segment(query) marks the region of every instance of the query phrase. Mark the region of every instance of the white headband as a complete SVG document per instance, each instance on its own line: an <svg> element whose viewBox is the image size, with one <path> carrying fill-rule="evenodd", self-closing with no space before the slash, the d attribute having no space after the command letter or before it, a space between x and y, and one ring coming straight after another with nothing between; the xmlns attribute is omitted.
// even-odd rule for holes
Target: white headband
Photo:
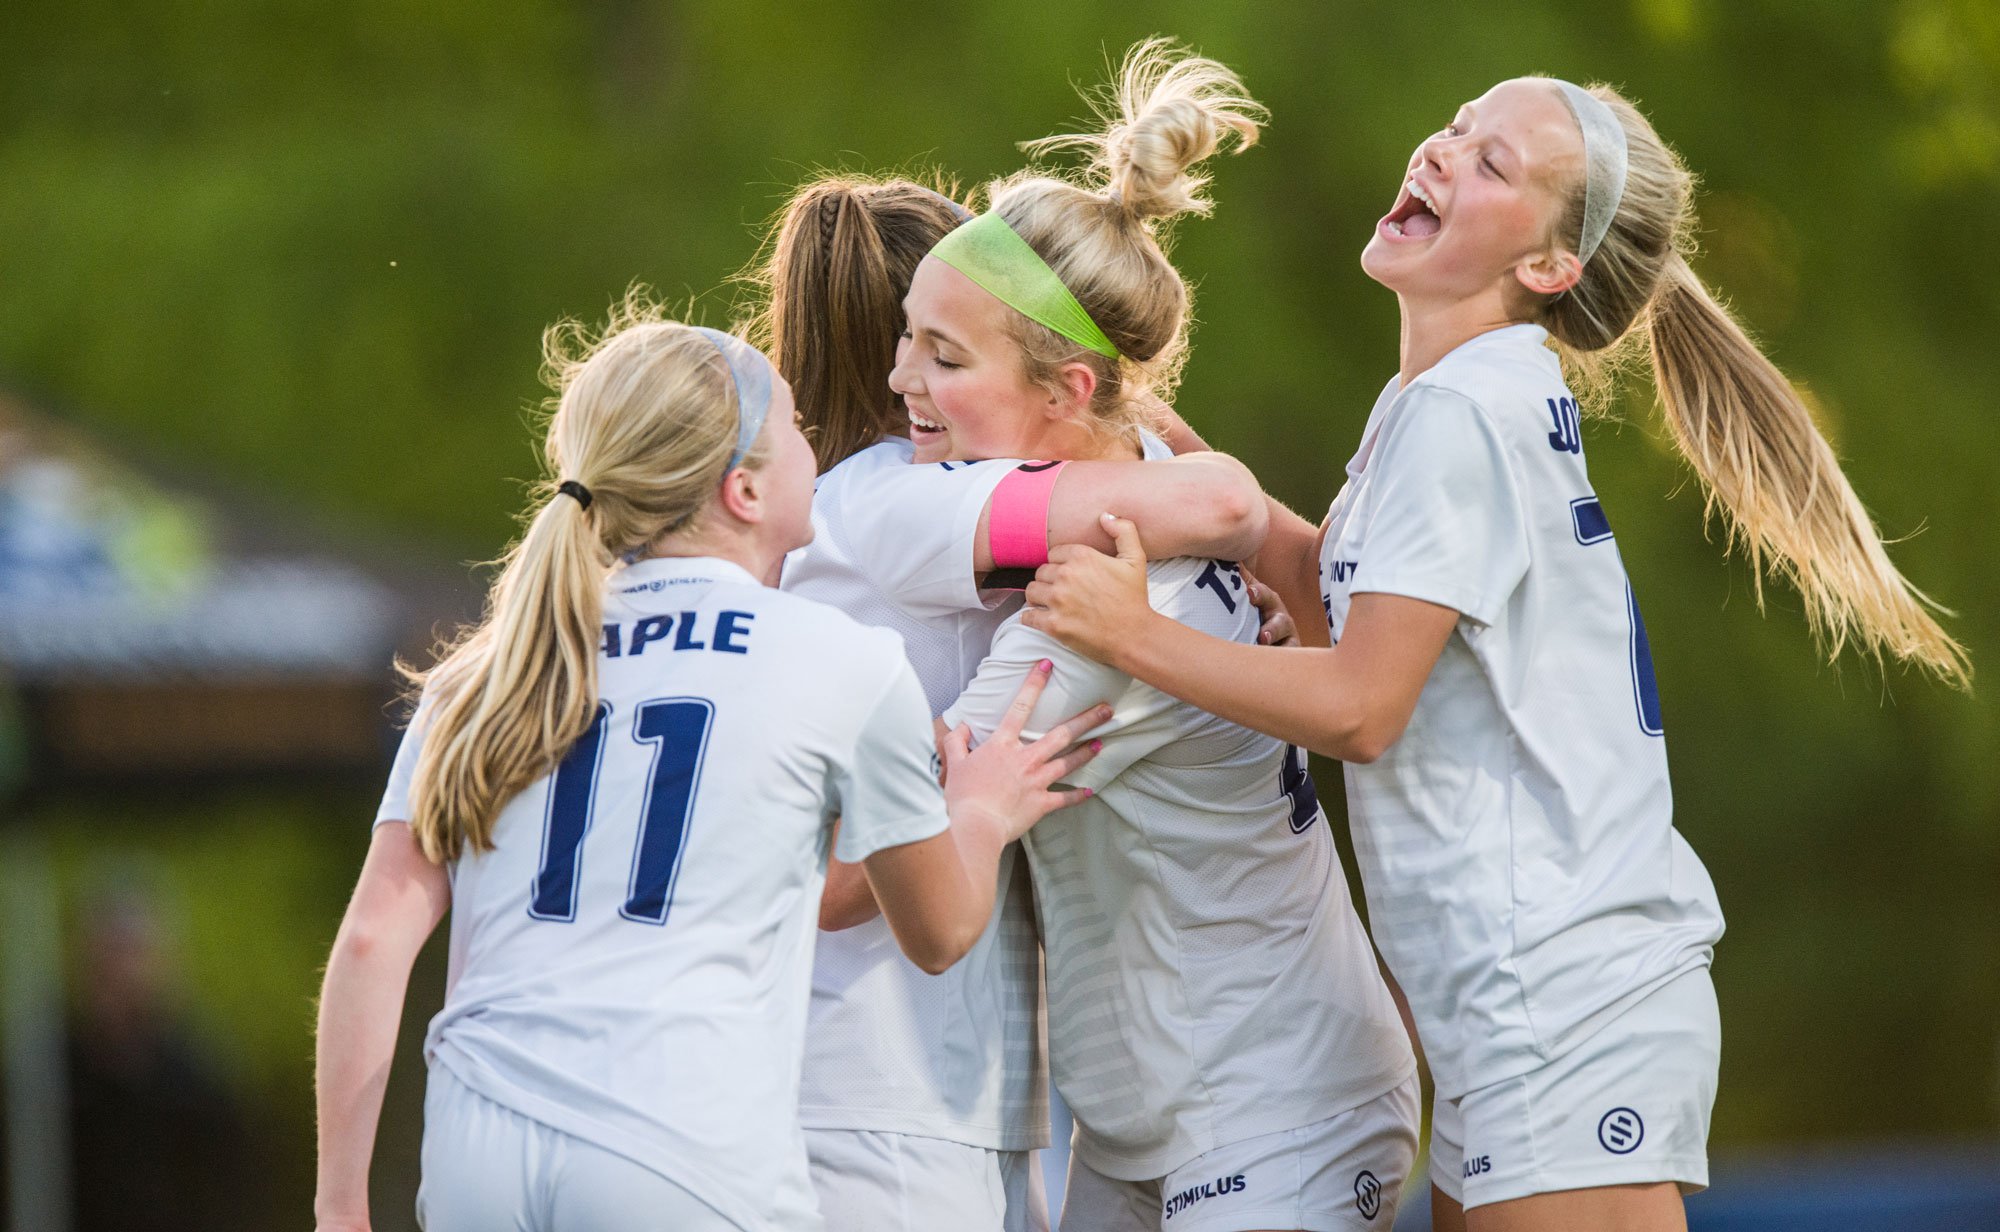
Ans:
<svg viewBox="0 0 2000 1232"><path fill-rule="evenodd" d="M767 415L772 393L772 366L765 356L747 343L731 334L703 326L690 326L716 347L725 360L730 371L738 409L738 440L724 473L725 477L739 465L751 450Z"/></svg>
<svg viewBox="0 0 2000 1232"><path fill-rule="evenodd" d="M1586 167L1585 200L1579 261L1586 265L1599 247L1617 212L1627 179L1628 151L1625 129L1606 104L1582 88L1565 80L1553 80L1582 132Z"/></svg>

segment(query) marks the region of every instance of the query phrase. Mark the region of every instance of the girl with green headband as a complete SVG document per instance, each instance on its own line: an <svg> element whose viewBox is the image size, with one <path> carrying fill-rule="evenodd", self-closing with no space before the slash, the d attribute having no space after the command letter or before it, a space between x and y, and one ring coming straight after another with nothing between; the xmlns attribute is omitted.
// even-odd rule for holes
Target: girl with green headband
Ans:
<svg viewBox="0 0 2000 1232"><path fill-rule="evenodd" d="M1347 893L1329 830L1298 753L1099 666L1023 624L1016 614L1000 624L978 673L946 713L946 722L996 731L1005 707L1000 686L1017 664L1053 661L1051 702L1029 722L1054 722L1054 708L1085 698L1112 702L1100 770L1077 779L1097 792L1072 823L1038 826L1025 840L1046 956L1051 1077L1077 1121L1062 1227L1112 1231L1309 1229L1388 1225L1412 1160L1417 1122L1416 1076L1409 1041ZM942 241L915 273L907 301L908 329L890 383L907 404L918 459L957 467L961 460L1010 455L1068 460L1157 457L1164 451L1144 430L1185 353L1190 290L1160 247L1160 221L1212 208L1197 167L1232 141L1240 149L1257 137L1264 113L1226 66L1148 42L1127 56L1102 132L1041 142L1040 149L1082 148L1092 167L1077 181L1024 172L989 189L990 212ZM1152 565L1146 584L1161 609L1196 630L1249 644L1258 641L1245 577L1229 560L1182 558ZM940 602L950 596L932 580L932 555L906 543L901 602ZM961 559L938 562L935 575L969 588L969 565Z"/></svg>
<svg viewBox="0 0 2000 1232"><path fill-rule="evenodd" d="M974 1232L1042 1232L1048 1221L1033 1150L1048 1144L1040 955L1026 868L1011 850L989 927L964 962L937 976L900 957L861 868L832 860L822 910L800 1112L818 1203L830 1229L968 1229ZM911 275L929 250L972 214L924 183L843 173L802 185L779 215L762 259L745 278L762 293L751 328L789 379L824 471L815 500L816 542L788 562L784 587L898 632L937 713L957 697L1018 597L988 613L967 571L962 602L951 610L912 612L873 579L914 557L912 540L947 543L981 574L991 568L991 491L1017 474L1015 460L951 469L911 465L908 411L888 386ZM1248 555L1262 539L1264 499L1242 465L1221 455L1198 453L1166 463L1103 461L1065 468L1047 499L1047 537L1056 541L1107 540L1094 514L1105 502L1148 508L1162 554ZM1291 622L1279 609L1269 635L1283 641ZM937 501L965 510L963 517L936 517ZM904 511L893 529L880 523L896 510Z"/></svg>
<svg viewBox="0 0 2000 1232"><path fill-rule="evenodd" d="M1709 875L1674 826L1661 705L1646 628L1606 513L1585 469L1578 403L1563 370L1587 373L1626 343L1645 343L1670 432L1740 543L1800 589L1811 625L1836 653L1848 640L1963 683L1965 655L1894 566L1803 400L1691 271L1692 176L1637 109L1610 88L1525 77L1495 86L1416 147L1393 203L1362 252L1362 268L1401 302L1401 366L1376 403L1323 528L1286 520L1258 559L1272 576L1321 591L1332 649L1232 646L1149 612L1144 552L1123 521L1119 558L1064 552L1029 590L1028 622L1103 661L1226 717L1345 761L1350 817L1378 944L1407 996L1436 1085L1431 1154L1437 1229L1485 1232L1685 1229L1682 1194L1707 1183L1706 1139L1718 1072L1721 1027L1708 969L1723 923Z"/></svg>

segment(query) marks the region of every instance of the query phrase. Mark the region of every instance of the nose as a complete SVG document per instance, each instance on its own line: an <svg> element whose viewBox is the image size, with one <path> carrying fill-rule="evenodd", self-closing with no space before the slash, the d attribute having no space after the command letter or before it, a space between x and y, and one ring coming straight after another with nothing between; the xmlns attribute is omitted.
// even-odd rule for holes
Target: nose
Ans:
<svg viewBox="0 0 2000 1232"><path fill-rule="evenodd" d="M1411 162L1410 171L1428 167L1433 174L1448 178L1454 138L1440 132L1425 140L1418 148Z"/></svg>
<svg viewBox="0 0 2000 1232"><path fill-rule="evenodd" d="M891 391L899 396L908 396L913 393L922 393L922 387L920 373L917 365L910 361L915 348L909 336L899 337L896 349L895 362L890 374L888 383Z"/></svg>

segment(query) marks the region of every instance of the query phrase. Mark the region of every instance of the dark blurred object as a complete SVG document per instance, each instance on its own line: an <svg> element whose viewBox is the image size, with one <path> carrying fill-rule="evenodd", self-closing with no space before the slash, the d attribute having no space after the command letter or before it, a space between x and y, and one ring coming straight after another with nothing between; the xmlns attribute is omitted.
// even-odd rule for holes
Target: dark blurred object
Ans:
<svg viewBox="0 0 2000 1232"><path fill-rule="evenodd" d="M2000 1146L1980 1150L1943 1144L1929 1148L1915 1145L1854 1148L1733 1160L1716 1167L1713 1188L1688 1200L1689 1232L2000 1232Z"/></svg>
<svg viewBox="0 0 2000 1232"><path fill-rule="evenodd" d="M262 1228L272 1209L266 1182L271 1173L259 1136L219 1070L205 1054L178 1008L178 965L150 895L126 885L96 899L83 922L69 1050L74 1232L186 1232Z"/></svg>
<svg viewBox="0 0 2000 1232"><path fill-rule="evenodd" d="M389 659L400 642L408 649L414 622L408 596L319 546L281 538L271 519L171 491L112 459L102 447L73 430L0 399L0 676L10 677L18 694L13 762L25 771L27 791L302 771L375 772L383 754Z"/></svg>
<svg viewBox="0 0 2000 1232"><path fill-rule="evenodd" d="M1980 1149L1950 1144L1927 1148L1916 1145L1887 1145L1818 1152L1726 1157L1713 1164L1711 1188L1687 1200L1688 1232L2000 1232L2000 1145ZM1428 1180L1420 1176L1412 1181L1395 1224L1395 1232L1422 1232L1431 1227Z"/></svg>

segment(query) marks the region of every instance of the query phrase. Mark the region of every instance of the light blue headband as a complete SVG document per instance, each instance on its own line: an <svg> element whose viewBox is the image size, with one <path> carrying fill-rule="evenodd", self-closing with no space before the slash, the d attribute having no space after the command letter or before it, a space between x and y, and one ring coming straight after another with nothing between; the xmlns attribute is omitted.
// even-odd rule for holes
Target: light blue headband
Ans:
<svg viewBox="0 0 2000 1232"><path fill-rule="evenodd" d="M725 477L740 465L753 446L768 413L772 388L772 365L763 354L736 336L719 330L700 326L689 326L714 345L727 363L736 395L739 423L736 447L724 472Z"/></svg>

